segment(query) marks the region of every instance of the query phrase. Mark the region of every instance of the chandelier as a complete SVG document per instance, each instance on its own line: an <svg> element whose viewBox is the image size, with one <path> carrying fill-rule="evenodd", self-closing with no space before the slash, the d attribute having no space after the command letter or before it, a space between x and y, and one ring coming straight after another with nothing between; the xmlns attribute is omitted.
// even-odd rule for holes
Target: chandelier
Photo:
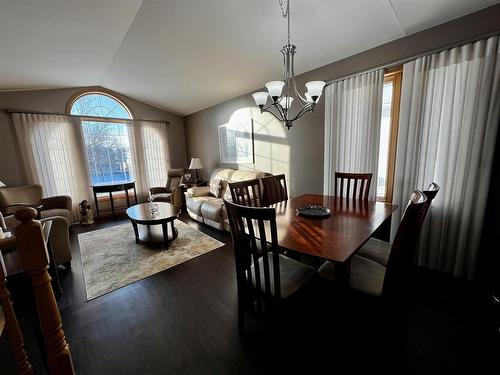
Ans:
<svg viewBox="0 0 500 375"><path fill-rule="evenodd" d="M290 7L289 0L279 0L279 3L283 17L287 18L288 32L288 43L281 50L284 65L283 72L283 79L280 81L272 81L265 84L268 92L257 92L252 95L256 104L260 109L261 113L266 112L270 113L280 121L289 129L294 121L303 116L305 113L314 111L326 83L322 81L311 81L306 83L307 90L302 98L296 87L296 83L294 71L294 55L296 51L296 46L290 43ZM300 110L292 114L292 103L294 100L294 94L301 106ZM272 102L267 106L268 97L271 97Z"/></svg>

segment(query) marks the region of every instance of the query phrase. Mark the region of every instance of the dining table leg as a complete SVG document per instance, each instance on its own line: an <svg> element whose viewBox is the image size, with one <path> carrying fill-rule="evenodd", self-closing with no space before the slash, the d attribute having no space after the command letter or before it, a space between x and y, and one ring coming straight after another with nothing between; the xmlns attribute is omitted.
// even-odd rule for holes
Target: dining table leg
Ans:
<svg viewBox="0 0 500 375"><path fill-rule="evenodd" d="M336 263L335 281L341 285L348 287L350 286L350 280L351 264L351 260L350 258L345 261Z"/></svg>

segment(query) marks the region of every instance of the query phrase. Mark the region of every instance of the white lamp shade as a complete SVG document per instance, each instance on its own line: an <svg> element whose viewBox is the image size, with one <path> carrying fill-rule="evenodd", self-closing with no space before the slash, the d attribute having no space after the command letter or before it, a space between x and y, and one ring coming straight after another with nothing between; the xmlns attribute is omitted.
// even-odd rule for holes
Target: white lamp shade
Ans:
<svg viewBox="0 0 500 375"><path fill-rule="evenodd" d="M279 103L282 107L287 109L290 108L291 105L293 101L293 97L283 97L280 101Z"/></svg>
<svg viewBox="0 0 500 375"><path fill-rule="evenodd" d="M307 103L313 103L314 101L308 91L307 93L306 91L305 95ZM319 99L321 95L319 96L318 97L315 102L318 103Z"/></svg>
<svg viewBox="0 0 500 375"><path fill-rule="evenodd" d="M3 187L7 186L1 181L0 182L0 188Z"/></svg>
<svg viewBox="0 0 500 375"><path fill-rule="evenodd" d="M203 167L201 162L199 158L191 158L191 162L188 168L189 169L202 169Z"/></svg>
<svg viewBox="0 0 500 375"><path fill-rule="evenodd" d="M266 83L266 85L265 85L268 91L270 96L274 98L274 97L278 98L277 97L281 96L282 91L284 86L284 82L282 81L273 81Z"/></svg>
<svg viewBox="0 0 500 375"><path fill-rule="evenodd" d="M257 106L264 106L267 102L269 95L267 92L257 92L252 95L254 99Z"/></svg>
<svg viewBox="0 0 500 375"><path fill-rule="evenodd" d="M311 98L318 97L322 94L322 91L325 85L325 82L321 81L310 81L312 82L307 82L305 86L306 86L308 92L311 97Z"/></svg>

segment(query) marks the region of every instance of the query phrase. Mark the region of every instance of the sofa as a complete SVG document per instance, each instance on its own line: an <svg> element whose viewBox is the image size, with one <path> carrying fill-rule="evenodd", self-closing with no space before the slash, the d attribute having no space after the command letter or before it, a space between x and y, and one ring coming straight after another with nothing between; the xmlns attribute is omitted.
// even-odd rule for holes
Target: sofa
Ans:
<svg viewBox="0 0 500 375"><path fill-rule="evenodd" d="M0 211L4 216L6 227L11 230L19 224L12 214L20 207L27 205L41 204L43 207L40 214L42 219L51 219L52 223L51 233L49 238L53 251L56 265L63 265L70 268L72 259L69 235L69 228L72 223L72 204L71 197L67 196L56 196L43 198L43 191L41 186L37 184L8 187L0 187Z"/></svg>
<svg viewBox="0 0 500 375"><path fill-rule="evenodd" d="M228 185L229 182L237 182L270 176L271 174L259 171L251 170L237 170L224 168L214 169L209 181L209 186L189 188L185 193L186 206L187 212L191 218L217 229L222 230L230 231L229 223L226 210L223 203L223 196L227 200L231 201L231 197ZM219 197L210 192L211 186L212 188L220 182L220 190Z"/></svg>

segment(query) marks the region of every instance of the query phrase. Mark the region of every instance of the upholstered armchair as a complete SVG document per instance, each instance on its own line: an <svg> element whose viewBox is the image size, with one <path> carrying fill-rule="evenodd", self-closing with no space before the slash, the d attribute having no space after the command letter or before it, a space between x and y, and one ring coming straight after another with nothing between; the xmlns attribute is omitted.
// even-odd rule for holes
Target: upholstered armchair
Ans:
<svg viewBox="0 0 500 375"><path fill-rule="evenodd" d="M41 186L36 184L26 185L0 188L0 211L5 217L5 222L8 229L12 229L19 224L12 214L20 207L40 205L42 206L40 214L42 220L51 218L52 226L49 239L53 250L56 265L61 264L69 268L72 257L69 236L69 228L72 223L72 204L71 197L67 196L58 196L43 198L43 191Z"/></svg>
<svg viewBox="0 0 500 375"><path fill-rule="evenodd" d="M0 211L5 215L14 213L19 206L25 206L42 205L41 213L41 217L44 218L55 216L61 216L66 218L70 226L72 223L72 216L71 212L72 208L72 201L70 196L56 196L43 198L43 190L41 185L35 184L25 185L0 188Z"/></svg>
<svg viewBox="0 0 500 375"><path fill-rule="evenodd" d="M153 187L149 189L153 201L158 202L165 202L173 204L175 207L182 208L183 206L183 192L180 186L182 184L183 180L184 169L169 169L168 172L166 186L164 187Z"/></svg>
<svg viewBox="0 0 500 375"><path fill-rule="evenodd" d="M51 217L43 218L39 221L43 222L41 223L49 221L52 223L52 229L50 232L49 240L53 251L55 265L63 265L67 268L70 268L72 260L67 219L61 216L53 216ZM16 226L21 223L12 215L4 217L0 211L0 227L14 233ZM17 258L17 254L4 255L6 266L10 266L9 272L19 268L20 262Z"/></svg>

